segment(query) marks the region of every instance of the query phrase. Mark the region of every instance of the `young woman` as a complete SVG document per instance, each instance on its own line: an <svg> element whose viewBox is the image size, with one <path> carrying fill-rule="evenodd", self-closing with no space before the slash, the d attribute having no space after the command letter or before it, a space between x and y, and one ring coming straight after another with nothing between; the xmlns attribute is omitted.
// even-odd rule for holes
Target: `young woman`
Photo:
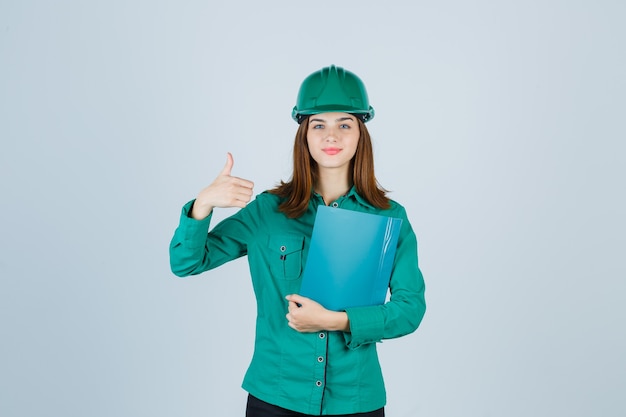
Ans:
<svg viewBox="0 0 626 417"><path fill-rule="evenodd" d="M227 163L214 182L200 192L196 199L186 204L170 246L171 270L180 277L201 273L247 254L257 303L256 340L254 354L242 385L249 394L246 416L251 417L320 415L383 416L386 395L375 344L384 339L400 337L416 330L425 312L424 283L418 264L416 238L403 207L387 197L375 179L371 139L365 125L374 115L364 85L356 75L339 67L331 66L311 74L302 84L292 116L299 124L293 151L294 173L289 181L259 195L252 201L253 182L232 176L233 155L227 154ZM390 282L390 300L382 305L352 308L337 312L328 310L313 300L298 295L316 212L320 204L403 219ZM208 232L212 212L215 207L241 207L240 211L219 223Z"/></svg>

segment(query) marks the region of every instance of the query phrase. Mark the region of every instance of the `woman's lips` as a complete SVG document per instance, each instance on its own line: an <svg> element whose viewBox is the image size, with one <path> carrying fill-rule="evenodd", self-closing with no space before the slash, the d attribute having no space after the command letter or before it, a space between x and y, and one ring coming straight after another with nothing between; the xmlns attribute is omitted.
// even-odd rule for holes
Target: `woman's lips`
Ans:
<svg viewBox="0 0 626 417"><path fill-rule="evenodd" d="M334 155L338 154L341 150L342 149L336 148L328 147L330 148L326 148L322 149L323 152L329 155Z"/></svg>

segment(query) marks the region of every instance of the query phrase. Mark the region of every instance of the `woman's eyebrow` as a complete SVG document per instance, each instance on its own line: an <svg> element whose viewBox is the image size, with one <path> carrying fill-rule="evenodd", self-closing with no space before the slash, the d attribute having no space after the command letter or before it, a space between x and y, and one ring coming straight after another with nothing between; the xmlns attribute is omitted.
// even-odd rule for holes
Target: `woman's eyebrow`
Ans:
<svg viewBox="0 0 626 417"><path fill-rule="evenodd" d="M344 116L346 117L342 117L335 120L336 122L340 122L348 120L352 121L356 120L354 118L349 116ZM315 118L311 119L309 119L309 123L316 122L328 123L327 122L327 121L323 119Z"/></svg>

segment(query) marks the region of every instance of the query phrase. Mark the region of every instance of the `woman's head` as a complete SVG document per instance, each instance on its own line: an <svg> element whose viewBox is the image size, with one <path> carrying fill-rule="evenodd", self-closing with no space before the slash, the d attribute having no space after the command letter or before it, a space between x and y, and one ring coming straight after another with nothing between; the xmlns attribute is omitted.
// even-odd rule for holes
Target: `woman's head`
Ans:
<svg viewBox="0 0 626 417"><path fill-rule="evenodd" d="M293 151L293 174L290 182L283 182L271 192L285 198L279 208L289 217L298 217L306 211L312 191L318 180L320 164L342 164L349 165L347 172L349 183L354 185L358 193L371 204L380 208L389 208L389 201L385 195L385 190L379 186L374 173L374 159L371 138L365 122L373 118L374 111L370 104L363 82L355 75L338 67L332 66L323 69L307 77L300 88L297 103L291 115L299 124L295 139ZM336 139L340 140L334 144L326 144Z"/></svg>

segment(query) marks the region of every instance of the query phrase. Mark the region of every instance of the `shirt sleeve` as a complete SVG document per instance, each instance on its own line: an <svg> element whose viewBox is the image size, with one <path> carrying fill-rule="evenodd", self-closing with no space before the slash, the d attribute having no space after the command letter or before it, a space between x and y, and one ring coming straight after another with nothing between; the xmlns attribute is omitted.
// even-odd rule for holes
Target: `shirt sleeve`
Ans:
<svg viewBox="0 0 626 417"><path fill-rule="evenodd" d="M346 310L350 324L350 332L344 333L347 346L351 349L355 349L365 344L378 342L384 339L396 338L414 332L421 322L426 309L425 298L425 286L422 274L418 265L417 240L403 208L399 216L403 221L390 282L390 300L383 305L377 306L350 308Z"/></svg>
<svg viewBox="0 0 626 417"><path fill-rule="evenodd" d="M245 208L221 222L208 232L212 214L202 220L193 219L190 215L195 199L183 206L179 224L171 241L169 249L170 257L170 266L173 273L180 277L198 274L217 267L229 261L247 254L247 244L254 232L255 223L250 213L250 207L254 205L254 200Z"/></svg>

